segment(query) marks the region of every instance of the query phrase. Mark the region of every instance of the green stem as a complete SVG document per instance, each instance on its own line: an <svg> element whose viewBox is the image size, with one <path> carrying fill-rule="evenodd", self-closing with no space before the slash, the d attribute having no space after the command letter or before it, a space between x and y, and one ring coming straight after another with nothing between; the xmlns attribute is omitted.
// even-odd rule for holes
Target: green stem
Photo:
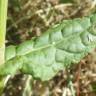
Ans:
<svg viewBox="0 0 96 96"><path fill-rule="evenodd" d="M6 24L7 14L7 10L8 0L0 0L0 64L3 64L4 62L5 46L5 42L6 28ZM1 96L1 94L5 84L6 78L2 77L2 79L0 76L0 96Z"/></svg>
<svg viewBox="0 0 96 96"><path fill-rule="evenodd" d="M8 0L0 0L0 64L3 64L4 60L4 55L5 47L4 49L5 45L5 38L6 30L6 26L7 12L7 8Z"/></svg>

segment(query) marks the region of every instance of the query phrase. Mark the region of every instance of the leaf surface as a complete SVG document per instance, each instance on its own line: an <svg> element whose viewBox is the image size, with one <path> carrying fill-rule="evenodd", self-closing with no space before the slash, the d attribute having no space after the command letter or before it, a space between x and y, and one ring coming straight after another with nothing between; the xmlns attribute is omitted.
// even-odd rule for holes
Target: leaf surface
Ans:
<svg viewBox="0 0 96 96"><path fill-rule="evenodd" d="M80 18L78 18L71 20L66 20L62 22L62 23L52 27L49 30L39 37L37 37L28 41L26 41L23 43L17 46L10 46L6 48L6 63L0 67L0 75L17 74L15 73L19 71L22 72L26 74L31 74L34 78L38 78L44 81L47 80L48 80L55 76L58 71L62 70L67 67L70 67L73 63L77 63L90 52L96 47L96 15L92 15L92 16Z"/></svg>

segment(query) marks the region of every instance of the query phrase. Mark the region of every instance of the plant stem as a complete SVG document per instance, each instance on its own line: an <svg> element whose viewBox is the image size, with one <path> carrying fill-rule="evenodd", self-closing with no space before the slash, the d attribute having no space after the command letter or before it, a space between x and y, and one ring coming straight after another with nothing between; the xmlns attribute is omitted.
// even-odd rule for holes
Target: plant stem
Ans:
<svg viewBox="0 0 96 96"><path fill-rule="evenodd" d="M5 42L6 28L6 24L7 14L7 10L8 0L0 0L0 64L3 64L4 62L5 46ZM3 89L5 85L6 78L4 77L0 77L0 96L1 96Z"/></svg>
<svg viewBox="0 0 96 96"><path fill-rule="evenodd" d="M5 38L6 30L6 26L7 12L7 8L8 0L0 0L0 64L3 64L4 63L4 59L5 45Z"/></svg>

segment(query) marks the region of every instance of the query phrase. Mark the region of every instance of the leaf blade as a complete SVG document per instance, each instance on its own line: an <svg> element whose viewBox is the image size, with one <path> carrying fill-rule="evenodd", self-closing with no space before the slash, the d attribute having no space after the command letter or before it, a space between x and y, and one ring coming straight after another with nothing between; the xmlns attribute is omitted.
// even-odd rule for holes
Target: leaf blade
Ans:
<svg viewBox="0 0 96 96"><path fill-rule="evenodd" d="M93 15L93 16L75 19L71 20L67 20L60 24L56 26L54 26L41 36L38 38L33 39L22 44L18 46L16 46L16 53L18 53L14 58L10 58L9 62L15 62L17 57L20 58L19 63L17 62L16 64L18 65L17 69L14 70L16 71L7 70L11 72L8 73L12 73L13 71L13 74L17 72L18 70L21 71L26 74L30 74L33 75L34 78L39 78L43 81L49 80L50 79L55 76L58 71L62 70L66 67L71 67L69 66L73 63L77 63L85 56L90 52L96 47L96 35L92 33L96 32L95 27L93 27L96 23L94 23L94 20L93 20L96 15ZM14 64L11 63L9 65L11 64L11 68L13 66L14 69ZM4 72L3 71L0 75L4 74ZM5 65L7 65L7 62L9 61L7 61ZM25 50L25 54L23 54L24 52ZM19 66L18 64L20 64L20 68ZM25 48L27 47L28 49ZM1 72L1 67L0 70ZM26 52L27 51L29 52ZM11 53L12 55L12 52Z"/></svg>

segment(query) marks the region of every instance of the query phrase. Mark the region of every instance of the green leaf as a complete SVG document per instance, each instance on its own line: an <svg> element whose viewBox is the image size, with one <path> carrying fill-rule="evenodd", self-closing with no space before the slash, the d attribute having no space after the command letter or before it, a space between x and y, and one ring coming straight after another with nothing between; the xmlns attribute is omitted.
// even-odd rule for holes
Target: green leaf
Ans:
<svg viewBox="0 0 96 96"><path fill-rule="evenodd" d="M39 78L44 81L47 80L48 80L55 76L58 71L62 70L67 67L70 67L73 63L77 63L85 56L90 52L96 47L96 29L95 31L96 22L95 24L96 19L96 15L92 15L92 16L80 18L78 18L71 20L66 20L64 21L60 24L56 25L51 28L41 36L25 42L17 46L13 47L14 46L8 47L6 49L6 63L0 67L0 75L17 74L15 73L19 71L22 72L26 74L30 74L35 78Z"/></svg>

